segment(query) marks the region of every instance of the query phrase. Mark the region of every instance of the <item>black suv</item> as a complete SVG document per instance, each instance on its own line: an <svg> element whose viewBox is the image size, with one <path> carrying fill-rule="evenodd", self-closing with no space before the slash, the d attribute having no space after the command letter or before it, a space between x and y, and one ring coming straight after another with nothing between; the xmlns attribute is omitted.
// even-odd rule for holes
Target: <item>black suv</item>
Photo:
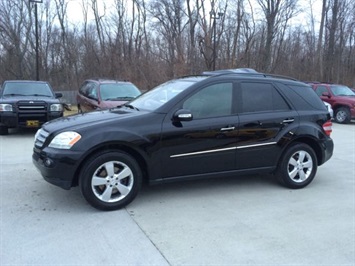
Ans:
<svg viewBox="0 0 355 266"><path fill-rule="evenodd" d="M313 179L319 166L326 162L333 154L333 142L330 136L332 125L329 114L325 106L310 86L294 80L274 77L259 73L239 73L233 70L226 70L206 73L196 76L184 77L169 81L144 94L119 108L108 110L85 113L46 123L35 135L33 162L47 181L65 189L79 185L83 195L92 206L104 210L114 210L125 206L135 198L144 180L152 184L205 177L216 177L263 173L274 173L280 182L290 188L301 188L307 186Z"/></svg>
<svg viewBox="0 0 355 266"><path fill-rule="evenodd" d="M0 135L4 135L8 134L8 128L15 128L23 127L32 128L37 128L42 126L46 122L53 119L58 118L63 116L63 106L57 98L63 97L61 93L54 93L48 82L40 81L11 80L13 81L4 81L0 90Z"/></svg>

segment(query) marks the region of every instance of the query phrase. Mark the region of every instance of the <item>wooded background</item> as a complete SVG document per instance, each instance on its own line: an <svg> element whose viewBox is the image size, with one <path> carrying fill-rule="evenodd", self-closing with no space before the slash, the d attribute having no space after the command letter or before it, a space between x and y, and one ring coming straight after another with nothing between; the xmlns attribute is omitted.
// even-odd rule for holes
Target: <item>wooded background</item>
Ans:
<svg viewBox="0 0 355 266"><path fill-rule="evenodd" d="M177 76L196 74L206 70L244 67L253 68L260 72L273 73L290 76L305 81L323 81L344 84L355 88L355 0L296 0L123 0L77 0L80 4L76 11L67 9L71 7L70 0L44 0L38 4L38 45L39 74L40 80L48 80L56 90L77 90L85 78L98 77L127 79L133 82L142 90L147 90L162 82ZM36 44L34 4L26 0L0 0L0 81L11 79L36 79ZM68 15L73 13L83 20ZM316 9L315 2L320 3Z"/></svg>

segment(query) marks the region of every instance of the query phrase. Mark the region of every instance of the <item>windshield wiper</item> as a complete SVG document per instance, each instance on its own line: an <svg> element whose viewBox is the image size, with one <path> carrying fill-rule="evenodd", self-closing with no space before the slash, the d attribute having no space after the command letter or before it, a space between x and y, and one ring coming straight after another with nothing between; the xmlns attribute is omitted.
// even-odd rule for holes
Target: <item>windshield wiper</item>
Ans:
<svg viewBox="0 0 355 266"><path fill-rule="evenodd" d="M9 94L5 94L2 96L28 96L28 95L13 93Z"/></svg>
<svg viewBox="0 0 355 266"><path fill-rule="evenodd" d="M130 104L124 104L123 106L127 107L131 109L133 109L138 111L140 110L136 107Z"/></svg>
<svg viewBox="0 0 355 266"><path fill-rule="evenodd" d="M109 98L103 99L106 100L129 100L134 99L134 97L128 96L125 96L121 97Z"/></svg>
<svg viewBox="0 0 355 266"><path fill-rule="evenodd" d="M49 95L38 94L34 94L31 96L38 96L49 97L53 97Z"/></svg>

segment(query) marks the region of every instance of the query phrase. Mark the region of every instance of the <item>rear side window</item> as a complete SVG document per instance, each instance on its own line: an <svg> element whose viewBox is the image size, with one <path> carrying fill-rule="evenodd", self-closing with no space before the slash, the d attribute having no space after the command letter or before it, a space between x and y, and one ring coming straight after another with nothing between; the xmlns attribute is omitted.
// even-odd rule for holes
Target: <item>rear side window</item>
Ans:
<svg viewBox="0 0 355 266"><path fill-rule="evenodd" d="M240 83L240 97L238 106L240 111L244 113L253 112L264 112L277 111L288 110L290 109L288 105L283 98L275 88L272 84L266 83L246 82Z"/></svg>

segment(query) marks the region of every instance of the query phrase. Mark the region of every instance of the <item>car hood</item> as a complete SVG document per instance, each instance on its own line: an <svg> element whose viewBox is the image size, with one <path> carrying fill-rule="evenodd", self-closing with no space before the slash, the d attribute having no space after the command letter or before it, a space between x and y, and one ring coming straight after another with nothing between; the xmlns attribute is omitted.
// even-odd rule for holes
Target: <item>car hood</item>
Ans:
<svg viewBox="0 0 355 266"><path fill-rule="evenodd" d="M1 99L2 102L11 103L15 103L19 101L24 101L29 102L34 101L32 102L39 101L44 101L52 103L59 103L59 100L54 98L54 97L36 96L3 96Z"/></svg>
<svg viewBox="0 0 355 266"><path fill-rule="evenodd" d="M355 103L355 96L337 96L337 98L345 101L349 101L353 103Z"/></svg>
<svg viewBox="0 0 355 266"><path fill-rule="evenodd" d="M78 130L82 128L93 126L97 127L99 129L101 125L112 122L113 121L131 119L134 117L141 116L148 113L144 111L139 111L133 110L126 108L116 108L114 109L104 110L100 111L96 111L79 114L73 115L52 120L44 124L43 127L46 131L51 132L57 131L74 130L72 131Z"/></svg>

